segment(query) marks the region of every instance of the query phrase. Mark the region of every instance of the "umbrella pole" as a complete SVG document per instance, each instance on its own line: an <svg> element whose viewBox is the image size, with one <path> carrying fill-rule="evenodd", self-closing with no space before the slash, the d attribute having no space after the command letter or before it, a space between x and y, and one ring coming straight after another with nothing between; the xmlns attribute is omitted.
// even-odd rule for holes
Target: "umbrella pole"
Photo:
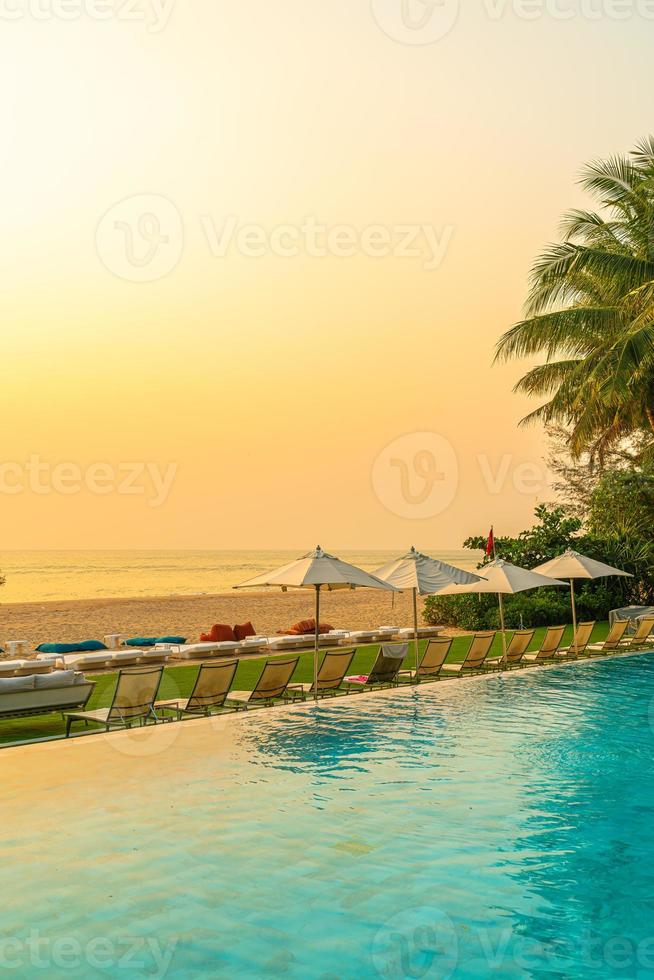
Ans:
<svg viewBox="0 0 654 980"><path fill-rule="evenodd" d="M417 589L413 588L412 592L413 596L413 607L414 629L415 661L415 666L416 670L415 681L417 684L419 681L419 651L418 628L417 594Z"/></svg>
<svg viewBox="0 0 654 980"><path fill-rule="evenodd" d="M577 628L576 605L575 598L574 579L570 577L571 606L572 604L573 631L572 646L574 646L576 639Z"/></svg>
<svg viewBox="0 0 654 980"><path fill-rule="evenodd" d="M320 585L316 585L316 607L315 630L314 662L313 665L313 681L314 701L317 701L317 689L318 667L319 646L320 624Z"/></svg>
<svg viewBox="0 0 654 980"><path fill-rule="evenodd" d="M503 656L502 660L504 666L506 663L507 654L506 635L505 629L504 606L502 593L498 593L499 608L502 639Z"/></svg>

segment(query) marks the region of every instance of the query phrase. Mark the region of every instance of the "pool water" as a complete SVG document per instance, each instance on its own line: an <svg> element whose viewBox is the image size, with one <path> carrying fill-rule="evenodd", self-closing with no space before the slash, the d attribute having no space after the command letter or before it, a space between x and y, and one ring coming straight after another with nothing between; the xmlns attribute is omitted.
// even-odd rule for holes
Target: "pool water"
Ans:
<svg viewBox="0 0 654 980"><path fill-rule="evenodd" d="M46 785L18 826L5 824L0 878L3 900L0 968L16 977L216 977L361 978L654 977L654 656L636 656L431 686L211 722L164 727L160 752L116 752L110 737L75 741L57 750L74 754L80 778ZM102 742L103 756L85 756L86 744ZM21 802L18 789L8 805ZM177 741L168 733L185 729ZM14 749L0 755L3 766Z"/></svg>

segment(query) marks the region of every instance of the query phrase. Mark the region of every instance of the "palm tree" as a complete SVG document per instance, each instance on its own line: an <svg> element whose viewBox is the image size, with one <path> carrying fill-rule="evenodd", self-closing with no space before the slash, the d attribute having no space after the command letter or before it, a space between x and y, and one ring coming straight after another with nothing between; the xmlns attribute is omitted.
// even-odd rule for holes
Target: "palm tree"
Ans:
<svg viewBox="0 0 654 980"><path fill-rule="evenodd" d="M564 216L561 242L548 248L533 266L525 319L503 335L498 344L496 358L505 359L545 354L545 362L525 373L514 390L550 399L521 421L563 424L570 429L570 450L576 458L583 452L598 456L628 437L645 434L654 447L654 137L647 138L627 157L615 157L588 165L582 176L582 184L599 202L600 212L575 210Z"/></svg>

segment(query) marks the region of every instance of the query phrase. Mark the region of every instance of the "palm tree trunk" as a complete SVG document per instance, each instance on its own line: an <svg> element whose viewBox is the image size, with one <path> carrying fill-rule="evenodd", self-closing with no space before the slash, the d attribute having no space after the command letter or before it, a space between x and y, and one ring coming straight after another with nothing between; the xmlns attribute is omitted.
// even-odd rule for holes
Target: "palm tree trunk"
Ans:
<svg viewBox="0 0 654 980"><path fill-rule="evenodd" d="M654 411L650 406L646 406L645 410L650 427L654 433Z"/></svg>

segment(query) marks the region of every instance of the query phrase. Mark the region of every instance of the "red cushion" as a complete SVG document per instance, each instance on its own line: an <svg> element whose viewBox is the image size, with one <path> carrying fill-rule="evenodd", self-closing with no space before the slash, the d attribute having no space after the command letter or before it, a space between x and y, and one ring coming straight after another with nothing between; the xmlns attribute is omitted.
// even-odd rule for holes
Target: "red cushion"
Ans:
<svg viewBox="0 0 654 980"><path fill-rule="evenodd" d="M256 631L250 621L241 625L235 625L233 630L236 640L240 641L245 639L248 637L256 635Z"/></svg>
<svg viewBox="0 0 654 980"><path fill-rule="evenodd" d="M279 631L281 635L306 635L315 634L315 620L311 619L300 621L287 630L283 631ZM330 632L333 628L330 624L321 623L318 631L322 634Z"/></svg>
<svg viewBox="0 0 654 980"><path fill-rule="evenodd" d="M214 624L209 633L203 634L200 635L200 642L214 642L234 641L236 638L233 630L231 626L220 624Z"/></svg>
<svg viewBox="0 0 654 980"><path fill-rule="evenodd" d="M315 632L315 619L307 619L298 622L291 627L292 632L302 635Z"/></svg>

